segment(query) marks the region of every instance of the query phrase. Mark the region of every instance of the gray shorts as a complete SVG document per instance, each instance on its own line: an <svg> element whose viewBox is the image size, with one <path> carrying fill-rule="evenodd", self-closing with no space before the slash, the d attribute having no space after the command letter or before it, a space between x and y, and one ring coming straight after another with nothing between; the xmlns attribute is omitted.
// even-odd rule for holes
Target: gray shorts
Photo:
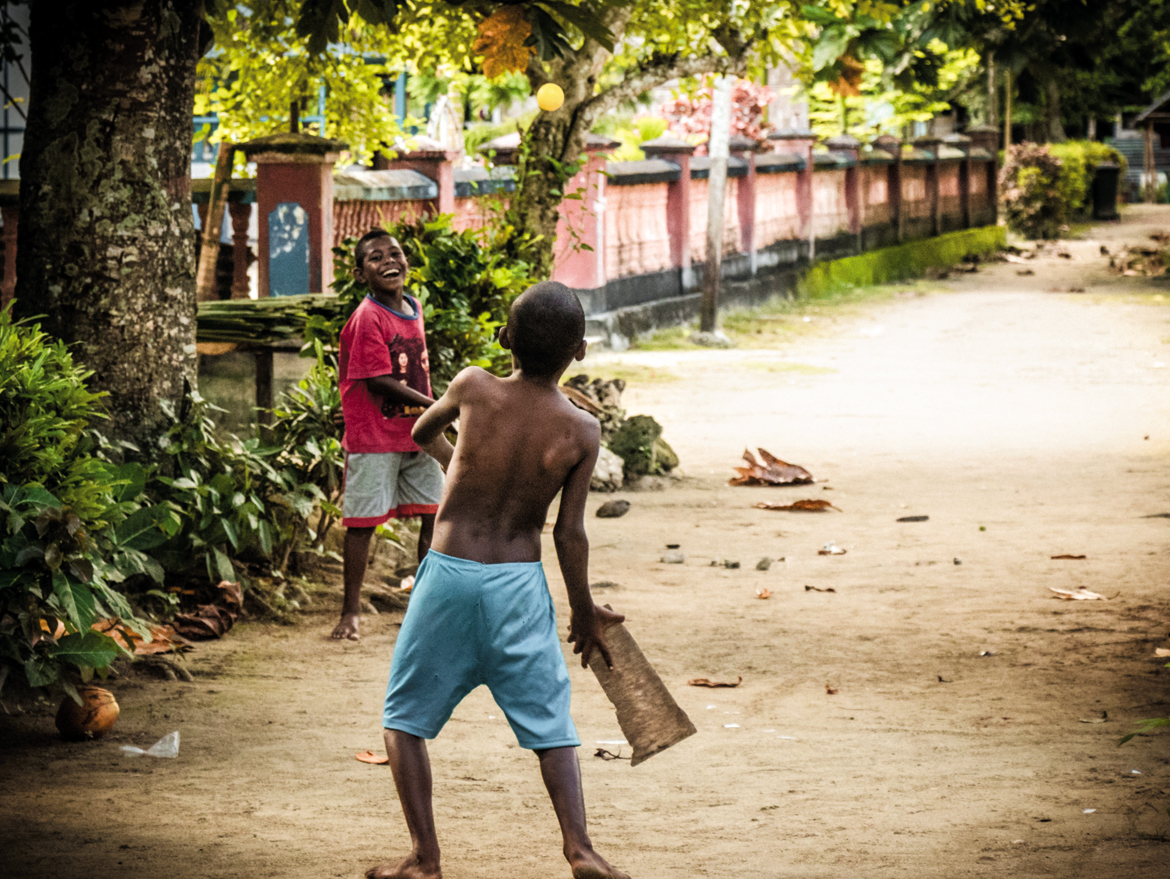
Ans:
<svg viewBox="0 0 1170 879"><path fill-rule="evenodd" d="M444 476L438 462L423 451L416 452L350 453L346 454L342 525L346 527L374 527L390 519L436 513L442 492Z"/></svg>

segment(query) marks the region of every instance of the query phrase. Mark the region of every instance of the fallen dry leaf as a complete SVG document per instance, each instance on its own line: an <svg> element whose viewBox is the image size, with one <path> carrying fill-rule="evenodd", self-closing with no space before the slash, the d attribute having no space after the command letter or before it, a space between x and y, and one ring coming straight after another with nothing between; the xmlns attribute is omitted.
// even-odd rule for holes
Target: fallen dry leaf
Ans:
<svg viewBox="0 0 1170 879"><path fill-rule="evenodd" d="M740 475L729 480L729 485L771 485L810 484L815 481L812 475L801 466L787 463L777 458L762 448L757 448L763 463L758 462L749 450L744 450L743 459L749 466L732 468Z"/></svg>
<svg viewBox="0 0 1170 879"><path fill-rule="evenodd" d="M846 554L846 550L835 545L836 544L831 542L824 545L822 549L818 550L818 555L828 556L829 555L841 555Z"/></svg>
<svg viewBox="0 0 1170 879"><path fill-rule="evenodd" d="M185 639L204 640L221 637L231 628L242 611L242 591L239 583L224 580L217 585L219 593L214 603L199 606L194 614L182 614L175 617L172 623L173 630Z"/></svg>
<svg viewBox="0 0 1170 879"><path fill-rule="evenodd" d="M1051 592L1055 593L1054 597L1064 600L1109 600L1104 596L1081 587L1074 591L1064 590L1054 587L1048 587Z"/></svg>
<svg viewBox="0 0 1170 879"><path fill-rule="evenodd" d="M833 687L828 683L826 683L825 686L826 693L829 695L835 695L839 692L839 688Z"/></svg>
<svg viewBox="0 0 1170 879"><path fill-rule="evenodd" d="M140 656L179 652L193 648L190 644L177 634L170 625L159 625L150 627L151 642L146 642L139 634L128 627L117 618L108 618L96 622L90 627L94 631L108 635L124 649Z"/></svg>
<svg viewBox="0 0 1170 879"><path fill-rule="evenodd" d="M769 589L761 587L756 589L756 597L759 599L767 599L771 597L773 593Z"/></svg>
<svg viewBox="0 0 1170 879"><path fill-rule="evenodd" d="M842 511L830 502L822 499L806 499L796 501L787 505L775 504L763 502L754 505L759 509L778 511L789 511L822 512L832 509Z"/></svg>
<svg viewBox="0 0 1170 879"><path fill-rule="evenodd" d="M737 680L733 682L714 681L706 678L701 678L691 679L686 683L690 686L713 688L734 688L739 686L742 682L742 676L737 676Z"/></svg>
<svg viewBox="0 0 1170 879"><path fill-rule="evenodd" d="M1060 554L1049 557L1054 560L1083 560L1087 558L1087 555Z"/></svg>
<svg viewBox="0 0 1170 879"><path fill-rule="evenodd" d="M369 750L355 753L355 759L361 762L377 765L389 764L389 760L388 756L378 755Z"/></svg>
<svg viewBox="0 0 1170 879"><path fill-rule="evenodd" d="M1170 657L1170 649L1164 648L1155 648L1155 656L1162 657Z"/></svg>
<svg viewBox="0 0 1170 879"><path fill-rule="evenodd" d="M825 588L821 588L809 585L806 584L804 588L806 592L810 591L814 591L828 593L834 593L836 592L835 588L831 587Z"/></svg>

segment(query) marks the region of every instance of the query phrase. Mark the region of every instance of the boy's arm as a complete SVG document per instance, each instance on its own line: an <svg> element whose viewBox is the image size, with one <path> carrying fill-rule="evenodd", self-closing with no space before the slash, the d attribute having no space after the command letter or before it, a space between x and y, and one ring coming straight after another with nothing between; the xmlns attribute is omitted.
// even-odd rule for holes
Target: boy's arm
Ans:
<svg viewBox="0 0 1170 879"><path fill-rule="evenodd" d="M459 416L459 408L461 396L470 379L471 368L458 374L452 381L444 394L419 417L412 431L412 438L425 452L438 461L442 469L446 472L454 452L454 447L447 439L444 432Z"/></svg>
<svg viewBox="0 0 1170 879"><path fill-rule="evenodd" d="M588 540L584 525L584 512L593 470L598 456L600 425L592 419L584 429L588 431L587 452L570 473L563 487L558 515L553 534L559 564L566 586L571 610L568 641L574 644L574 653L581 653L582 667L586 667L594 649L598 650L609 668L613 664L604 636L605 629L624 620L624 616L598 606L593 602L588 583Z"/></svg>
<svg viewBox="0 0 1170 879"><path fill-rule="evenodd" d="M383 397L394 403L409 407L429 408L434 402L432 398L415 390L404 383L388 375L380 375L364 379L367 388L371 394Z"/></svg>

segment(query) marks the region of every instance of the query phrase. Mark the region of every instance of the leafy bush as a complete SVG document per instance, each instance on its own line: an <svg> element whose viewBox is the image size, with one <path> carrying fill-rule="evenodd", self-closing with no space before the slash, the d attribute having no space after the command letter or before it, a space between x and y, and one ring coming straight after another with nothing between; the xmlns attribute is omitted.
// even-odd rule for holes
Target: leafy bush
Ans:
<svg viewBox="0 0 1170 879"><path fill-rule="evenodd" d="M1049 153L1061 161L1059 191L1067 206L1068 216L1076 216L1092 209L1092 184L1098 165L1112 161L1120 166L1122 180L1127 170L1127 161L1115 148L1103 143L1092 141L1069 141L1048 146Z"/></svg>
<svg viewBox="0 0 1170 879"><path fill-rule="evenodd" d="M161 444L170 466L152 471L144 494L171 511L177 524L171 535L154 550L153 555L167 572L185 577L204 570L211 581L239 580L250 564L257 573L279 572L317 504L328 501L322 491L302 467L303 457L278 445L265 445L257 438L242 441L231 435L219 436L210 413L216 408L193 392L179 413L164 403L171 424Z"/></svg>
<svg viewBox="0 0 1170 879"><path fill-rule="evenodd" d="M1069 216L1069 206L1066 193L1061 190L1061 161L1050 153L1047 146L1028 143L1022 143L1008 148L1005 161L999 175L1005 218L1010 229L1029 238L1056 239Z"/></svg>
<svg viewBox="0 0 1170 879"><path fill-rule="evenodd" d="M0 314L0 579L0 675L20 666L30 686L62 688L76 697L75 683L103 673L123 651L111 637L89 629L97 619L116 616L148 641L150 632L112 585L138 574L161 581L163 571L143 552L161 543L176 524L165 509L141 506L135 499L145 482L145 471L139 464L112 465L101 457L102 440L91 424L104 417L99 408L102 395L88 391L84 382L92 374L75 365L64 343L50 340L37 325L12 321L9 309Z"/></svg>
<svg viewBox="0 0 1170 879"><path fill-rule="evenodd" d="M406 292L418 298L423 308L432 385L437 396L460 370L472 364L495 371L506 370L511 358L496 342L496 332L505 320L511 301L538 278L524 257L529 238L503 223L484 230L455 231L451 214L431 219L403 220L385 227L401 244L410 264ZM336 282L332 285L342 306L338 319L310 321L305 337L323 342L326 349L335 351L341 328L368 291L353 278L355 239L346 239L334 252Z"/></svg>

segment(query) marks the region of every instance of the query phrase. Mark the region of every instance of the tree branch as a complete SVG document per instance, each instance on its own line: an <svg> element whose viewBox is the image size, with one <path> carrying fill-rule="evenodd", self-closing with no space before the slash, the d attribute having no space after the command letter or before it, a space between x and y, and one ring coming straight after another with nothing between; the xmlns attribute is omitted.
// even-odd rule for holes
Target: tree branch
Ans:
<svg viewBox="0 0 1170 879"><path fill-rule="evenodd" d="M746 68L746 56L749 45L745 44L743 53L736 57L724 55L712 55L680 57L676 54L668 55L655 55L633 69L621 82L598 94L582 107L582 118L587 119L590 124L602 115L625 101L631 100L652 88L674 79L710 73L726 74L730 73L741 74Z"/></svg>

